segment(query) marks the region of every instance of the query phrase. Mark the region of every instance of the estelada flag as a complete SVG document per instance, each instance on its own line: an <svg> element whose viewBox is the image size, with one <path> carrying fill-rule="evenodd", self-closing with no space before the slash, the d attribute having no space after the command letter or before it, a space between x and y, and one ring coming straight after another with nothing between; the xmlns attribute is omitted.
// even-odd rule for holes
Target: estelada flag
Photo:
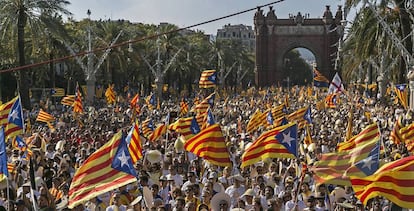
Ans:
<svg viewBox="0 0 414 211"><path fill-rule="evenodd" d="M216 70L206 70L201 73L201 74L199 82L199 88L214 88L216 85L217 79L217 75Z"/></svg>
<svg viewBox="0 0 414 211"><path fill-rule="evenodd" d="M185 142L184 148L188 151L193 153L198 156L203 158L209 162L215 165L222 166L231 166L231 162L229 153L226 145L225 140L220 127L219 124L213 124L192 137Z"/></svg>
<svg viewBox="0 0 414 211"><path fill-rule="evenodd" d="M2 125L6 125L8 121L9 113L11 112L12 108L12 107L18 98L18 96L5 103L0 105L0 126Z"/></svg>
<svg viewBox="0 0 414 211"><path fill-rule="evenodd" d="M73 105L75 101L75 95L68 95L64 97L63 97L61 101L61 104L69 106L73 106Z"/></svg>
<svg viewBox="0 0 414 211"><path fill-rule="evenodd" d="M41 109L40 110L36 119L36 121L45 122L45 123L52 122L56 119L53 117L54 116L46 112Z"/></svg>
<svg viewBox="0 0 414 211"><path fill-rule="evenodd" d="M414 183L412 182L414 179L414 156L410 156L386 164L378 169L373 175L366 177L350 177L353 189L358 199L365 205L368 203L369 199L379 196L381 196L391 201L400 207L412 209L414 208Z"/></svg>
<svg viewBox="0 0 414 211"><path fill-rule="evenodd" d="M126 139L128 146L129 151L131 156L132 162L135 163L140 159L143 157L142 150L142 142L140 137L139 124L137 120L135 120L133 127L132 127L127 136Z"/></svg>
<svg viewBox="0 0 414 211"><path fill-rule="evenodd" d="M254 164L267 158L296 158L298 153L297 125L294 123L289 123L291 124L284 125L265 132L258 137L245 151L242 156L242 161L241 168Z"/></svg>
<svg viewBox="0 0 414 211"><path fill-rule="evenodd" d="M71 209L81 204L85 203L89 200L103 193L105 193L126 185L137 181L137 175L132 162L125 138L121 131L114 135L110 141L109 141L99 149L89 156L75 173L73 177L69 191L69 208Z"/></svg>

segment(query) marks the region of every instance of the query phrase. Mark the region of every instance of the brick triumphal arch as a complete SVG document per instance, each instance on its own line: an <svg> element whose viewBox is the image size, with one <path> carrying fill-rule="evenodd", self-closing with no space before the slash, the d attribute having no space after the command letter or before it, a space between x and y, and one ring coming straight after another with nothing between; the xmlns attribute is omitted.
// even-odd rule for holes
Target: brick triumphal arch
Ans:
<svg viewBox="0 0 414 211"><path fill-rule="evenodd" d="M256 44L256 85L261 86L268 86L281 84L285 78L284 68L284 56L291 50L299 47L308 49L315 55L317 67L320 72L328 78L332 78L335 73L335 60L341 32L342 9L339 5L334 17L328 5L326 8L322 18L309 18L308 14L303 15L299 12L296 16L292 15L287 19L279 19L271 6L266 16L259 7L254 17Z"/></svg>

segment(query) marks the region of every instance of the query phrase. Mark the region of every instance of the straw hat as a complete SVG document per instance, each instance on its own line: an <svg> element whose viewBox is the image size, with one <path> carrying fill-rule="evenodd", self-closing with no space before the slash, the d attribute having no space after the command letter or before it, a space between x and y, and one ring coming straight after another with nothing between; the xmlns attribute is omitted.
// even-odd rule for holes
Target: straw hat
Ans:
<svg viewBox="0 0 414 211"><path fill-rule="evenodd" d="M146 155L148 161L153 164L155 163L159 163L162 159L162 155L160 151L156 150L150 150Z"/></svg>
<svg viewBox="0 0 414 211"><path fill-rule="evenodd" d="M252 197L256 195L254 191L255 190L248 188L250 189L247 189L241 197L248 196L252 196Z"/></svg>
<svg viewBox="0 0 414 211"><path fill-rule="evenodd" d="M212 198L210 204L213 211L217 211L220 210L220 204L224 202L227 203L227 209L228 211L231 205L230 196L224 192L218 192L220 193L216 193Z"/></svg>

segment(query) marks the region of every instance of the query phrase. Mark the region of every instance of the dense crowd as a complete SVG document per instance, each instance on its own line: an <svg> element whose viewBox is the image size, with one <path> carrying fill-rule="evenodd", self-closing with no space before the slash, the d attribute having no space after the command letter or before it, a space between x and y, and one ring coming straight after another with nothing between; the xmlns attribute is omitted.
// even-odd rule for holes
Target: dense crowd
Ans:
<svg viewBox="0 0 414 211"><path fill-rule="evenodd" d="M386 162L402 158L410 154L403 144L394 144L389 138L396 119L401 117L406 124L412 123L412 113L405 110L388 97L384 102L371 98L365 98L357 91L342 94L336 108L317 109L315 95L307 96L297 87L290 90L273 89L267 92L251 89L242 93L218 92L212 111L216 122L220 124L223 132L233 165L229 167L221 167L213 165L183 149L183 140L173 130L153 143L143 139L143 151L144 157L135 164L138 178L136 182L98 196L73 209L74 210L208 210L330 210L391 210L395 205L385 198L377 197L364 206L355 196L352 187L316 183L309 168L323 153L334 152L338 143L344 141L349 111L353 112L353 135L358 133L371 122L379 122L385 152L380 157ZM87 158L104 144L118 131L123 130L126 134L132 125L132 110L127 99L120 99L113 107L101 102L92 107L85 107L84 114L75 119L70 108L65 106L40 104L30 111L24 112L31 120L31 129L26 131L25 140L31 140L31 167L26 153L16 148L9 140L7 150L8 162L12 163L13 169L9 173L9 178L1 183L2 194L0 201L0 210L68 210L68 194L73 175ZM304 147L297 159L267 159L245 168L240 168L241 157L246 147L258 137L266 128L261 127L253 133L246 133L246 126L250 118L257 108L264 110L284 103L288 93L288 114L307 105L311 105L312 121L310 127L313 144ZM138 116L140 123L149 117L155 122L163 122L168 113L179 114L180 108L178 100L166 99L161 103L160 108L151 110L143 102ZM53 128L35 121L40 108L46 110L56 118ZM300 161L307 162L308 170L303 172L299 168ZM304 131L300 130L298 134L298 143L303 143ZM34 180L36 187L32 191L30 177ZM170 122L178 118L172 115ZM323 98L323 94L319 94L319 100ZM189 96L188 101L191 105L192 100ZM31 176L30 167L35 174Z"/></svg>

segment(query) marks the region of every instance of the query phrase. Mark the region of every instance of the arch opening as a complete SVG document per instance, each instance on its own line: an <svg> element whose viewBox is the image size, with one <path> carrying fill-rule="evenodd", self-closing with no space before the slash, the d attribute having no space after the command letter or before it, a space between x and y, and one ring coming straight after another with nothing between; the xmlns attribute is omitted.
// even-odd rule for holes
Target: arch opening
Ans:
<svg viewBox="0 0 414 211"><path fill-rule="evenodd" d="M313 69L313 65L316 64L316 57L313 52L306 48L301 47L297 47L287 51L283 56L283 66L282 70L283 74L283 83L282 85L286 87L290 86L299 85L301 86L306 85L311 85L313 80L313 75L312 71Z"/></svg>

